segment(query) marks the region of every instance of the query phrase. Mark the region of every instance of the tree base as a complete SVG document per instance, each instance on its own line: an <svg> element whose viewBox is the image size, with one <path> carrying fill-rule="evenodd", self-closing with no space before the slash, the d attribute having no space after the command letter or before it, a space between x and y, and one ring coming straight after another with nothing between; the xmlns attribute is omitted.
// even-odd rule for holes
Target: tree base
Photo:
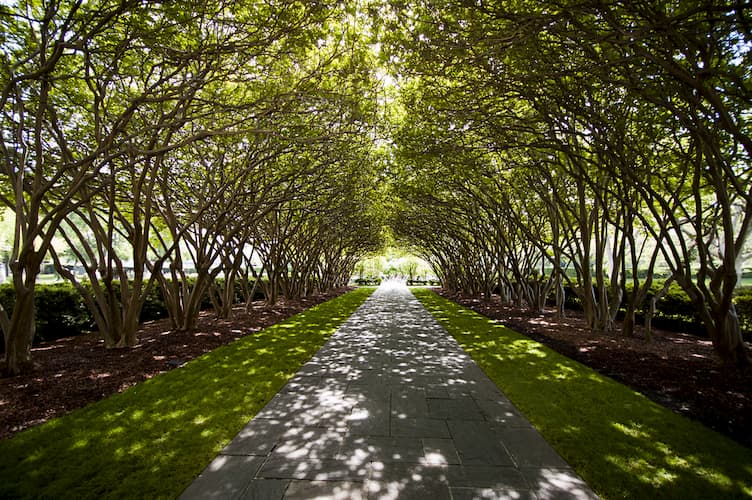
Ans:
<svg viewBox="0 0 752 500"><path fill-rule="evenodd" d="M0 378L8 378L17 376L29 373L35 370L36 365L30 360L17 363L13 370L10 370L5 359L1 359L0 362Z"/></svg>

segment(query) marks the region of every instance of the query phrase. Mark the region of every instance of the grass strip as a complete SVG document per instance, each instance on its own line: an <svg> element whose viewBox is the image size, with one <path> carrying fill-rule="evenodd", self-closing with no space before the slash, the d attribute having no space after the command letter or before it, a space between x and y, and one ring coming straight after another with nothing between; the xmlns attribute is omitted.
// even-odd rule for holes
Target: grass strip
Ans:
<svg viewBox="0 0 752 500"><path fill-rule="evenodd" d="M445 299L426 289L413 289L415 295L575 470L602 498L747 498L752 496L752 450L698 423L670 411L623 385L524 336L485 317Z"/></svg>
<svg viewBox="0 0 752 500"><path fill-rule="evenodd" d="M300 313L283 322L219 348L188 363L183 367L153 378L128 390L0 442L0 498L173 498L179 495L232 438L281 388L372 292L373 288L361 288Z"/></svg>

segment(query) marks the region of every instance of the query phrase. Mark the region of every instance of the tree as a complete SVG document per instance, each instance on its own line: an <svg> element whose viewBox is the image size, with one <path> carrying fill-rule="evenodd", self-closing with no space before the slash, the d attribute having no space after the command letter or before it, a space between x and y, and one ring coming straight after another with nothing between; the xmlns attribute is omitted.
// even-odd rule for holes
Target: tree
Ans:
<svg viewBox="0 0 752 500"><path fill-rule="evenodd" d="M192 2L178 6L135 1L19 3L14 7L2 7L2 116L3 202L14 210L16 224L12 263L16 301L12 314L0 310L0 323L6 335L6 370L13 375L30 366L30 347L33 336L33 300L35 279L53 238L72 213L87 217L104 248L91 248L85 252L91 275L105 274L104 289L89 300L90 307L100 310L100 325L119 338L117 314L130 321L144 295L138 278L131 296L114 297L110 284L118 275L125 284L122 267L114 261L110 243L116 219L135 238L134 255L143 263L150 222L148 197L152 184L148 172L161 166L167 153L196 141L219 134L234 133L245 117L234 115L243 106L239 83L252 75L257 62L253 54L269 55L271 47L283 54L299 43L311 44L307 21L327 16L325 9L319 5L286 4L275 8L262 2ZM123 183L128 175L134 183L135 210L121 208ZM66 225L67 238L78 239L72 224ZM120 307L129 302L127 315ZM134 218L127 225L125 213Z"/></svg>
<svg viewBox="0 0 752 500"><path fill-rule="evenodd" d="M749 131L744 117L749 111L749 13L738 5L708 1L675 4L621 2L606 7L599 3L529 3L475 4L447 1L405 5L395 2L391 14L383 16L388 50L386 58L401 63L400 76L418 82L430 105L407 99L407 116L420 115L440 137L448 137L443 154L433 158L451 170L452 154L470 149L509 153L501 160L518 174L536 164L573 185L574 191L552 192L556 197L548 204L551 230L560 234L576 227L576 238L565 238L566 245L549 258L555 269L567 255L579 276L577 287L593 327L610 329L626 283L626 259L632 262L633 290L628 299L630 319L648 290L656 261L662 257L693 300L721 358L730 364L745 365L749 360L740 335L732 300L740 253L749 231ZM635 224L654 241L656 251L647 257L649 278L640 285L634 278L640 247L632 229ZM470 165L478 170L491 157L479 153ZM429 232L425 230L423 246L433 249ZM526 232L530 244L542 241L532 232ZM544 200L551 196L543 187L537 194ZM480 205L494 211L493 204L483 200ZM530 191L514 193L527 200ZM463 134L446 134L458 126ZM396 29L399 24L411 27L409 31Z"/></svg>
<svg viewBox="0 0 752 500"><path fill-rule="evenodd" d="M15 232L11 263L16 300L12 313L0 309L0 325L5 335L5 370L10 374L17 374L31 367L30 348L34 335L34 287L41 263L50 248L53 237L64 220L85 201L86 185L108 169L107 164L124 153L117 138L123 134L139 106L150 99L157 99L172 85L168 74L155 74L147 87L128 92L123 102L110 106L107 101L110 96L107 83L117 71L118 62L130 46L140 46L139 40L154 33L154 26L142 26L135 20L147 15L141 2L52 2L43 3L21 2L15 7L4 7L0 17L0 29L3 33L0 55L2 62L0 101L2 125L2 173L4 177L2 202L14 210ZM104 76L105 80L94 83L90 76L93 72ZM109 61L100 72L94 69L100 60Z"/></svg>
<svg viewBox="0 0 752 500"><path fill-rule="evenodd" d="M752 223L750 163L752 140L745 115L752 100L749 71L750 53L749 9L725 2L700 1L674 5L650 2L639 6L627 3L605 10L596 5L581 6L596 13L584 22L576 14L569 19L579 40L599 39L599 50L587 54L593 62L589 71L607 84L618 86L675 119L672 146L674 159L683 169L682 174L669 171L675 190L661 190L655 176L638 169L621 169L650 202L651 215L666 236L662 251L677 281L690 296L721 358L729 364L744 366L749 364L749 355L744 345L732 299L737 280L737 262Z"/></svg>

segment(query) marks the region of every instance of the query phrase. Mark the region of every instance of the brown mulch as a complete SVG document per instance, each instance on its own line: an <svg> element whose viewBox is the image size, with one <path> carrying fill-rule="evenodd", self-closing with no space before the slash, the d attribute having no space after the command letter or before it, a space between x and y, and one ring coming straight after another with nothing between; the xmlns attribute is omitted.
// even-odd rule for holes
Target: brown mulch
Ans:
<svg viewBox="0 0 752 500"><path fill-rule="evenodd" d="M742 373L722 367L714 354L709 340L682 333L654 329L654 342L647 343L639 326L633 338L624 337L618 331L609 335L592 333L586 328L581 314L569 310L565 319L558 322L550 309L540 315L501 304L497 296L490 302L459 297L441 292L445 296L509 326L588 366L629 386L672 410L697 420L731 437L744 445L752 447L752 369ZM0 380L0 439L108 396L168 370L238 338L283 320L305 309L343 293L345 289L295 301L281 301L273 306L255 303L252 314L246 315L241 308L236 309L232 320L219 320L210 312L202 313L197 329L191 332L170 331L167 319L145 323L139 335L140 343L133 349L106 350L95 334L87 334L38 345L33 351L35 370L27 375Z"/></svg>
<svg viewBox="0 0 752 500"><path fill-rule="evenodd" d="M747 446L752 447L752 370L740 371L723 367L715 355L710 340L683 333L654 329L652 342L647 341L641 326L636 327L635 335L630 338L623 336L619 328L612 334L594 333L586 328L582 314L575 311L567 311L564 320L556 320L554 310L547 310L541 315L502 304L499 297L494 296L490 302L458 296L437 289L441 295L494 319L546 345L559 352L627 385L658 403L678 413L699 421Z"/></svg>
<svg viewBox="0 0 752 500"><path fill-rule="evenodd" d="M299 312L344 293L349 289L341 289L297 300L281 300L273 306L254 302L252 314L247 315L242 307L235 308L232 320L220 320L211 312L202 312L195 331L185 332L171 331L168 319L146 322L139 333L139 344L133 348L107 350L95 332L41 344L33 349L32 357L35 367L30 374L0 379L0 439L8 437L26 428L57 417L118 392L163 372L171 370L192 359L243 336L279 322Z"/></svg>

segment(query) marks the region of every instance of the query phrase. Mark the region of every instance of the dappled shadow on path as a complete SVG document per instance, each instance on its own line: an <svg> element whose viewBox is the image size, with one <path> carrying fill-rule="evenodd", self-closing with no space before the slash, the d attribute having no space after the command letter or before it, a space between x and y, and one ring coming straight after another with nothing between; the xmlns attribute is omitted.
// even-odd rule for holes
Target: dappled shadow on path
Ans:
<svg viewBox="0 0 752 500"><path fill-rule="evenodd" d="M549 446L452 338L441 328L402 285L395 288L381 287L235 438L184 493L182 498L347 498L528 498L547 491L566 491L583 498L592 496L584 484Z"/></svg>
<svg viewBox="0 0 752 500"><path fill-rule="evenodd" d="M135 492L146 497L175 497L217 453L219 443L227 443L237 431L277 393L294 373L325 341L364 298L354 298L347 295L291 318L286 323L253 334L115 396L0 442L0 498L92 498L133 496Z"/></svg>
<svg viewBox="0 0 752 500"><path fill-rule="evenodd" d="M22 430L42 423L103 399L185 363L208 352L288 318L308 308L342 294L345 288L294 300L281 299L274 306L255 301L251 315L245 314L245 303L234 308L232 320L218 319L212 311L201 312L195 331L172 331L168 318L142 324L138 334L139 342L134 348L106 349L97 332L93 332L43 343L33 348L34 371L11 378L0 378L0 439L5 439Z"/></svg>

